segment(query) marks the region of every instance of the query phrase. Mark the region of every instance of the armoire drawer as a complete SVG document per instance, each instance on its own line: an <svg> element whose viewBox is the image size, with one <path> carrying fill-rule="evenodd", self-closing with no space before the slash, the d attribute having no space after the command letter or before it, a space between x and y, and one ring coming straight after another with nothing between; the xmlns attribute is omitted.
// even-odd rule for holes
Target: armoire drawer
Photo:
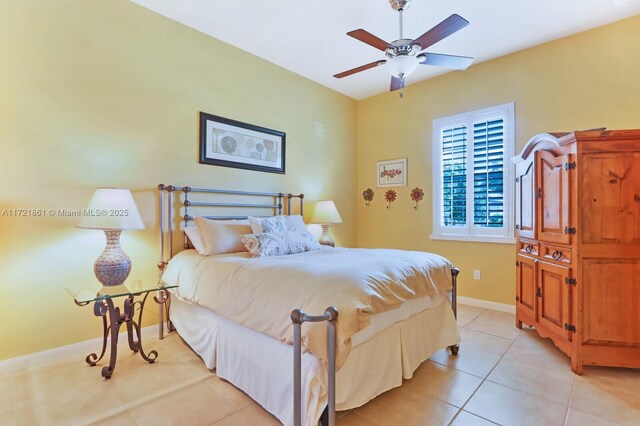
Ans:
<svg viewBox="0 0 640 426"><path fill-rule="evenodd" d="M571 264L572 258L571 249L567 247L543 243L541 251L541 257L549 261L558 263L563 264Z"/></svg>
<svg viewBox="0 0 640 426"><path fill-rule="evenodd" d="M531 256L538 256L540 252L539 247L539 242L535 241L532 241L524 239L518 239L518 249L520 254Z"/></svg>

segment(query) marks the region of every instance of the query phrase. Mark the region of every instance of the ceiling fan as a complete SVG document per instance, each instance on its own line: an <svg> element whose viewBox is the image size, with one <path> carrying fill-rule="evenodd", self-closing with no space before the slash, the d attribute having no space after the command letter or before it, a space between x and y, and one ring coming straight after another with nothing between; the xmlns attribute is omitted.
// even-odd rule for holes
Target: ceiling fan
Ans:
<svg viewBox="0 0 640 426"><path fill-rule="evenodd" d="M468 21L456 14L451 15L416 39L409 39L403 38L403 11L409 7L410 0L389 0L391 7L399 13L399 39L389 43L377 37L363 29L359 29L348 32L347 35L385 52L387 59L375 61L334 75L335 78L343 78L384 64L391 75L390 91L401 89L405 87L405 78L415 70L419 64L439 66L454 69L464 70L472 64L474 58L468 57L422 52L424 50L470 24Z"/></svg>

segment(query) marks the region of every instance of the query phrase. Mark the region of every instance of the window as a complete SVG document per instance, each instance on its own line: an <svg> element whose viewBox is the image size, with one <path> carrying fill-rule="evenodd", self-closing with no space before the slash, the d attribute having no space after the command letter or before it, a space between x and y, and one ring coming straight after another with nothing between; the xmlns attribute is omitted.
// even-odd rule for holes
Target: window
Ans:
<svg viewBox="0 0 640 426"><path fill-rule="evenodd" d="M513 168L510 161L514 150L514 103L438 119L433 121L434 197L433 228L432 239L445 239L513 243L513 185L512 180Z"/></svg>

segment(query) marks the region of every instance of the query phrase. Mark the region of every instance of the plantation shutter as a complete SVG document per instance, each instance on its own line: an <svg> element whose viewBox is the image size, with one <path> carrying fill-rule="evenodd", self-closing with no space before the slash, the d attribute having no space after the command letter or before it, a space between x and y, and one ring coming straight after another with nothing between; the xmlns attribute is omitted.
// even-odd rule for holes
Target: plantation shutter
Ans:
<svg viewBox="0 0 640 426"><path fill-rule="evenodd" d="M503 168L504 150L504 120L501 118L489 121L475 122L473 126L473 179L474 203L473 222L475 227L504 227L504 172Z"/></svg>
<svg viewBox="0 0 640 426"><path fill-rule="evenodd" d="M442 144L442 192L443 199L442 202L442 224L446 226L466 226L466 205L467 143L467 126L462 125L456 127L443 129L441 138Z"/></svg>

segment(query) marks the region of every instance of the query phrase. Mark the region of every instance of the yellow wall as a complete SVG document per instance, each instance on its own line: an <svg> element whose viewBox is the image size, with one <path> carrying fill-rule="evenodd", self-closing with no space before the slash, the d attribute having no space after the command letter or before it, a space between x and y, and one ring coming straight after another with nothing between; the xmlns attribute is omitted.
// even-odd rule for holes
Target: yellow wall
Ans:
<svg viewBox="0 0 640 426"><path fill-rule="evenodd" d="M376 193L373 203L367 208L360 196L357 209L358 227L357 242L362 247L390 247L431 251L442 254L462 269L460 295L513 305L515 296L515 249L513 244L474 243L430 240L432 225L432 120L436 118L515 101L516 121L516 152L520 151L530 137L540 132L585 129L605 126L609 128L640 128L640 56L637 52L640 45L640 16L629 19L473 66L465 72L456 72L406 87L403 100L395 93L388 93L357 102L358 152L358 194L370 186ZM385 208L383 188L376 188L375 169L377 161L408 157L408 187L396 188L399 198L388 212ZM417 186L425 190L425 199L416 211L412 207L408 191ZM479 282L472 279L474 269L481 269L482 278Z"/></svg>
<svg viewBox="0 0 640 426"><path fill-rule="evenodd" d="M611 128L640 127L640 56L634 53L640 43L640 21L638 17L540 46L408 87L403 100L390 93L357 102L278 67L123 0L28 0L22 1L0 0L0 208L83 209L97 186L131 187L147 229L123 233L122 243L133 262L132 279L155 280L157 276L157 195L154 189L158 183L305 193L308 200L335 199L344 223L331 229L339 245L384 246L440 252L462 268L462 295L512 304L515 250L509 245L431 241L431 123L434 118L512 101L516 101L516 133L518 150L535 132L607 126ZM76 229L77 217L0 217L0 360L97 337L101 326L89 307L77 308L63 289L95 283L91 266L105 244L102 232ZM285 176L197 164L198 114L203 111L287 132L287 172ZM375 188L375 161L400 157L409 157L409 187L399 189L399 199L388 212L382 199L383 191ZM427 193L417 212L413 210L407 192L418 185ZM369 186L377 191L373 204L367 209L359 194ZM471 281L472 269L482 269L482 281ZM150 324L154 319L155 308L146 316Z"/></svg>
<svg viewBox="0 0 640 426"><path fill-rule="evenodd" d="M157 280L157 226L156 187L158 183L305 193L309 201L326 198L335 199L344 223L333 228L335 238L342 246L355 244L356 101L124 0L0 0L0 205L0 209L29 208L83 209L97 186L113 186L131 188L147 229L123 233L122 245L133 261L132 279ZM98 337L102 326L89 307L77 308L63 288L94 284L93 263L105 245L103 232L76 229L77 218L0 217L0 360ZM210 113L287 132L286 176L198 164L198 111ZM323 136L317 135L316 126L323 126Z"/></svg>

